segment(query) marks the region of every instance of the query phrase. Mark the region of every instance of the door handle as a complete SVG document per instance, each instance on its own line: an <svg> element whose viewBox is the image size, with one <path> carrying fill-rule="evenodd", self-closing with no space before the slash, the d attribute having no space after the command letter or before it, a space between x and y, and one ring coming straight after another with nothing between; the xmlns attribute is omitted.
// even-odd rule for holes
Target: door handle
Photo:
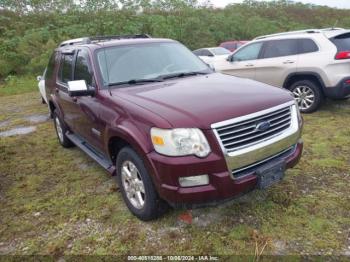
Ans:
<svg viewBox="0 0 350 262"><path fill-rule="evenodd" d="M291 64L295 63L295 61L289 60L285 61L284 60L283 64Z"/></svg>
<svg viewBox="0 0 350 262"><path fill-rule="evenodd" d="M255 65L253 64L247 64L244 66L249 67L253 67Z"/></svg>
<svg viewBox="0 0 350 262"><path fill-rule="evenodd" d="M78 98L77 100L77 97L72 97L72 101L75 102L77 102Z"/></svg>

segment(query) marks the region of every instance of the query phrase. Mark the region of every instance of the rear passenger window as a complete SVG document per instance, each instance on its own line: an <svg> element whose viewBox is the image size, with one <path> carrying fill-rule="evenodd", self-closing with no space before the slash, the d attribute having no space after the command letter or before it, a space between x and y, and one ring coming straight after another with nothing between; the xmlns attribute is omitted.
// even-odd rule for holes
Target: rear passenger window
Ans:
<svg viewBox="0 0 350 262"><path fill-rule="evenodd" d="M350 33L346 33L335 37L331 39L330 39L336 46L339 52L346 51L350 51Z"/></svg>
<svg viewBox="0 0 350 262"><path fill-rule="evenodd" d="M298 53L298 48L297 44L298 40L296 39L287 39L283 40L278 40L268 41L265 46L265 48L263 54L263 58L271 58L295 55Z"/></svg>
<svg viewBox="0 0 350 262"><path fill-rule="evenodd" d="M92 86L93 86L93 76L92 71L90 65L89 59L89 55L87 51L85 50L79 50L77 56L75 65L74 80L85 80L87 85Z"/></svg>
<svg viewBox="0 0 350 262"><path fill-rule="evenodd" d="M51 56L47 67L46 69L45 80L47 79L47 80L52 78L54 71L55 67L55 63L57 54L55 51Z"/></svg>
<svg viewBox="0 0 350 262"><path fill-rule="evenodd" d="M62 55L61 60L59 72L58 77L61 82L66 83L72 80L72 71L73 55L71 54L67 55Z"/></svg>
<svg viewBox="0 0 350 262"><path fill-rule="evenodd" d="M306 53L317 52L319 49L315 42L313 40L309 39L300 39L299 42L299 53L301 54Z"/></svg>

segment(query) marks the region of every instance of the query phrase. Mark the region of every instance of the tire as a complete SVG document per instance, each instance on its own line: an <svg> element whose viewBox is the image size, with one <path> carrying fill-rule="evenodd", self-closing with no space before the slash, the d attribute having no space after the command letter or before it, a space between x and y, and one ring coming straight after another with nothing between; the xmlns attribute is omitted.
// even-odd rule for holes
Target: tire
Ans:
<svg viewBox="0 0 350 262"><path fill-rule="evenodd" d="M300 81L294 82L290 87L289 89L293 94L295 98L298 103L300 111L303 113L311 113L317 110L323 102L324 98L321 88L318 84L313 81L307 80L302 80Z"/></svg>
<svg viewBox="0 0 350 262"><path fill-rule="evenodd" d="M131 213L143 221L149 221L157 218L165 212L167 208L167 204L159 198L154 186L151 178L146 169L142 160L136 152L131 148L127 146L122 149L119 153L116 160L117 174L117 180L123 199Z"/></svg>
<svg viewBox="0 0 350 262"><path fill-rule="evenodd" d="M57 110L55 110L53 116L53 118L56 134L59 142L63 147L68 148L73 147L74 145L69 139L66 135L66 133L68 130L66 126L59 116L58 115Z"/></svg>

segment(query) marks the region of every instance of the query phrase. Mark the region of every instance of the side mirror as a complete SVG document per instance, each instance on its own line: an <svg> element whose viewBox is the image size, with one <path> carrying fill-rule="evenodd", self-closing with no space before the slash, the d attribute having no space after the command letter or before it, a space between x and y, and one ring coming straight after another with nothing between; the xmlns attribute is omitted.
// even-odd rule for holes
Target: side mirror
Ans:
<svg viewBox="0 0 350 262"><path fill-rule="evenodd" d="M37 80L38 82L42 80L43 77L41 76L37 76Z"/></svg>
<svg viewBox="0 0 350 262"><path fill-rule="evenodd" d="M211 53L207 55L209 56L207 57L213 57L215 56Z"/></svg>
<svg viewBox="0 0 350 262"><path fill-rule="evenodd" d="M233 57L234 56L230 55L226 58L226 61L231 62L233 61Z"/></svg>
<svg viewBox="0 0 350 262"><path fill-rule="evenodd" d="M85 81L86 80L75 80L73 81L68 81L68 92L69 96L73 97L78 96L92 96L95 94L95 90L91 89L89 89Z"/></svg>

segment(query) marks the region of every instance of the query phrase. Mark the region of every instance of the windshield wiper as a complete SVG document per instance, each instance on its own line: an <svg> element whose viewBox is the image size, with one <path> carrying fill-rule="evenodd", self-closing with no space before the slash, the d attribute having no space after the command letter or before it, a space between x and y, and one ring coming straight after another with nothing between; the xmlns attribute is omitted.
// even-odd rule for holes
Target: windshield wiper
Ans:
<svg viewBox="0 0 350 262"><path fill-rule="evenodd" d="M108 84L108 86L113 86L122 85L126 85L124 84L130 85L142 83L155 82L162 82L167 79L182 77L189 76L200 75L204 75L208 74L208 72L194 71L192 72L184 72L169 74L165 75L161 75L155 78L147 79L133 79L126 81L111 83Z"/></svg>
<svg viewBox="0 0 350 262"><path fill-rule="evenodd" d="M111 83L107 84L110 86L123 85L127 84L129 85L143 83L156 82L160 82L164 81L160 78L155 78L151 79L133 79L126 81Z"/></svg>
<svg viewBox="0 0 350 262"><path fill-rule="evenodd" d="M168 79L189 76L200 75L204 75L208 74L208 72L194 71L192 72L184 72L176 73L165 75L158 76L160 77L158 78L164 79Z"/></svg>

